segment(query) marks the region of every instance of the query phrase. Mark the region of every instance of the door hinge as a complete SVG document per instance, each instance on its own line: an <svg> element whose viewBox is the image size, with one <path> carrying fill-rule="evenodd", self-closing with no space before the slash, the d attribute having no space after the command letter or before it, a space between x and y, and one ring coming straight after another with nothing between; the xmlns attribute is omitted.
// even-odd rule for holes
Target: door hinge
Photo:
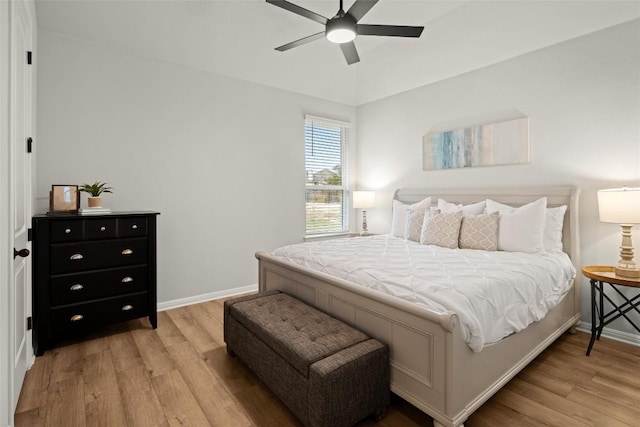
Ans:
<svg viewBox="0 0 640 427"><path fill-rule="evenodd" d="M27 64L31 65L32 63L32 51L27 51Z"/></svg>
<svg viewBox="0 0 640 427"><path fill-rule="evenodd" d="M30 316L28 317L27 318L27 330L32 330L33 326L33 324L32 317Z"/></svg>
<svg viewBox="0 0 640 427"><path fill-rule="evenodd" d="M34 229L30 228L28 230L28 235L27 237L28 241L32 241L33 239L33 230Z"/></svg>
<svg viewBox="0 0 640 427"><path fill-rule="evenodd" d="M32 153L32 150L33 140L30 136L27 140L27 153Z"/></svg>

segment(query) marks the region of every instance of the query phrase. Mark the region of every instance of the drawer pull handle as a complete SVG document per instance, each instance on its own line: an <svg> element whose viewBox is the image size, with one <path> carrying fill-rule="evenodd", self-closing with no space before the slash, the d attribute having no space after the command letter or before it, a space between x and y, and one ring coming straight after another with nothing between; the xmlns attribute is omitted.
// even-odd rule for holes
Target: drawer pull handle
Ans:
<svg viewBox="0 0 640 427"><path fill-rule="evenodd" d="M74 321L79 321L83 319L84 317L84 316L80 314L76 314L70 318L70 320L76 322Z"/></svg>
<svg viewBox="0 0 640 427"><path fill-rule="evenodd" d="M75 284L70 287L71 292L72 291L78 291L83 289L84 288L82 284Z"/></svg>
<svg viewBox="0 0 640 427"><path fill-rule="evenodd" d="M128 276L126 277L125 277L120 281L123 283L129 283L133 281L133 278L132 278Z"/></svg>
<svg viewBox="0 0 640 427"><path fill-rule="evenodd" d="M82 254L73 254L70 258L70 260L82 260L84 258Z"/></svg>
<svg viewBox="0 0 640 427"><path fill-rule="evenodd" d="M130 249L126 249L121 252L122 255L129 255L133 254L133 250Z"/></svg>
<svg viewBox="0 0 640 427"><path fill-rule="evenodd" d="M65 230L65 234L67 234L71 233L71 229L70 228L66 228Z"/></svg>
<svg viewBox="0 0 640 427"><path fill-rule="evenodd" d="M101 226L100 229L101 232L106 231L106 227L105 226Z"/></svg>
<svg viewBox="0 0 640 427"><path fill-rule="evenodd" d="M135 224L133 224L131 228L135 230L136 229L139 227Z"/></svg>
<svg viewBox="0 0 640 427"><path fill-rule="evenodd" d="M121 310L124 311L128 311L133 309L133 306L131 305L127 305L123 306Z"/></svg>

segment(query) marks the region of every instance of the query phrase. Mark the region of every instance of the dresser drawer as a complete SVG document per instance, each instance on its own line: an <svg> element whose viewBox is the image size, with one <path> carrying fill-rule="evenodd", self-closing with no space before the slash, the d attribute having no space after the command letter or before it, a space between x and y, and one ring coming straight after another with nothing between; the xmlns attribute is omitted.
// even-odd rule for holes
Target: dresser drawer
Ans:
<svg viewBox="0 0 640 427"><path fill-rule="evenodd" d="M51 226L50 230L51 234L51 242L66 242L82 240L83 236L83 221L60 221L56 220L51 222Z"/></svg>
<svg viewBox="0 0 640 427"><path fill-rule="evenodd" d="M135 238L133 239L125 239L105 241L70 243L52 244L50 252L51 264L50 271L52 275L63 273L78 272L94 269L132 265L146 263L148 255L148 243L147 238Z"/></svg>
<svg viewBox="0 0 640 427"><path fill-rule="evenodd" d="M145 264L141 266L119 268L86 273L78 273L53 276L50 281L50 302L52 306L74 303L147 290L148 284L147 280L148 268Z"/></svg>
<svg viewBox="0 0 640 427"><path fill-rule="evenodd" d="M51 330L52 334L59 336L71 334L86 330L90 327L128 320L144 316L148 314L148 296L146 292L106 299L80 304L72 305L51 309Z"/></svg>
<svg viewBox="0 0 640 427"><path fill-rule="evenodd" d="M86 239L89 240L101 239L116 238L116 218L100 218L98 219L88 219L85 221Z"/></svg>
<svg viewBox="0 0 640 427"><path fill-rule="evenodd" d="M148 226L146 217L130 217L126 218L118 218L118 237L129 237L146 236Z"/></svg>

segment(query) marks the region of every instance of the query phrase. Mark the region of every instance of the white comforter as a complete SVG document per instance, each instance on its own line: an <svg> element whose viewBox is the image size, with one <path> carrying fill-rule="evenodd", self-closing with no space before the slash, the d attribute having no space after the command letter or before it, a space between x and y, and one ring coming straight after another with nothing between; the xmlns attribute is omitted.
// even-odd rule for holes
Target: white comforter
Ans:
<svg viewBox="0 0 640 427"><path fill-rule="evenodd" d="M542 319L548 311L558 303L569 289L576 272L566 253L548 253L531 254L512 252L451 249L417 243L385 235L310 242L282 247L274 251L274 255L303 266L410 301L438 312L452 311L459 316L466 342L473 351L479 352L484 346L525 328L533 322Z"/></svg>

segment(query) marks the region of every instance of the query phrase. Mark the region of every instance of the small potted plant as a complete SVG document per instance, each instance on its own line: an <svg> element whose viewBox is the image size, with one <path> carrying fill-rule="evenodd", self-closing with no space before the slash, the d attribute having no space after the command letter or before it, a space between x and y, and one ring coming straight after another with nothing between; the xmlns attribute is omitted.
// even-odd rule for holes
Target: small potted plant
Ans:
<svg viewBox="0 0 640 427"><path fill-rule="evenodd" d="M88 193L88 206L91 208L98 208L102 207L101 202L101 197L102 193L112 193L113 187L107 186L107 182L101 182L97 181L92 184L84 184L80 186L79 191Z"/></svg>

